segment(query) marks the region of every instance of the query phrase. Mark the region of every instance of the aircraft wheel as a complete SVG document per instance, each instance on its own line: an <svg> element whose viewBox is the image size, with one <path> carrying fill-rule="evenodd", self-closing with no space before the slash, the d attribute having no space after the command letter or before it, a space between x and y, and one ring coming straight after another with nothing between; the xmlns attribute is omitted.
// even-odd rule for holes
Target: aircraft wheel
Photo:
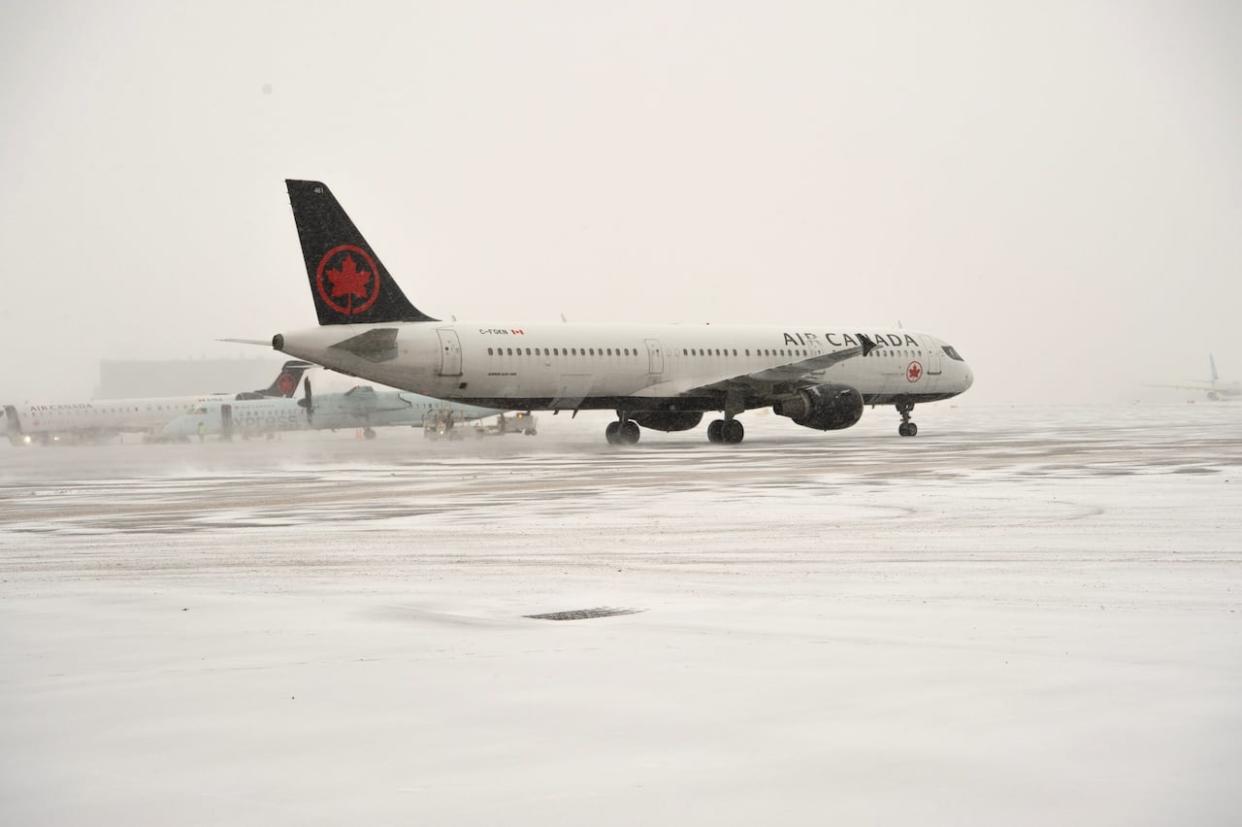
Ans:
<svg viewBox="0 0 1242 827"><path fill-rule="evenodd" d="M918 428L916 424L912 422L907 423L903 423L899 426L898 433L904 437L912 437L917 435Z"/></svg>
<svg viewBox="0 0 1242 827"><path fill-rule="evenodd" d="M638 424L630 419L620 424L620 429L618 435L620 444L633 445L639 441L641 433Z"/></svg>
<svg viewBox="0 0 1242 827"><path fill-rule="evenodd" d="M608 444L615 445L619 443L619 436L621 425L620 421L613 421L608 424L606 428L605 434Z"/></svg>
<svg viewBox="0 0 1242 827"><path fill-rule="evenodd" d="M745 432L744 427L741 422L735 419L723 420L721 431L721 441L727 444L738 444L743 441Z"/></svg>
<svg viewBox="0 0 1242 827"><path fill-rule="evenodd" d="M723 441L723 432L725 424L725 420L717 419L708 424L707 435L709 443L719 443Z"/></svg>

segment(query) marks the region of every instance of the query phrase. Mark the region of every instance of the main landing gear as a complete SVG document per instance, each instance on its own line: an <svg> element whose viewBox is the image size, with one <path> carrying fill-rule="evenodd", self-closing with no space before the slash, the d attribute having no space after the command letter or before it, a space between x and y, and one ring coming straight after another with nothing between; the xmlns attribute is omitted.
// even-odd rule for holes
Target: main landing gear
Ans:
<svg viewBox="0 0 1242 827"><path fill-rule="evenodd" d="M711 422L707 429L708 440L712 443L737 444L743 441L745 433L744 427L741 422L731 417L724 419L718 419Z"/></svg>
<svg viewBox="0 0 1242 827"><path fill-rule="evenodd" d="M910 420L910 415L913 409L914 404L910 402L901 402L896 405L897 412L902 416L902 422L899 426L898 431L899 435L903 437L911 437L916 436L918 432L918 428L916 424Z"/></svg>
<svg viewBox="0 0 1242 827"><path fill-rule="evenodd" d="M640 440L640 429L637 423L627 418L623 418L617 421L610 422L606 428L605 434L607 441L610 445L634 445Z"/></svg>

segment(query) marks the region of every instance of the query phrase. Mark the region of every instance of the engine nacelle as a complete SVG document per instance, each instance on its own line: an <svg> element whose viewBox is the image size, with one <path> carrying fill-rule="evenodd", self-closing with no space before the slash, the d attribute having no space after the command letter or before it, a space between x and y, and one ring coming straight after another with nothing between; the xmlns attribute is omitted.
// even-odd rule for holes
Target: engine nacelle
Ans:
<svg viewBox="0 0 1242 827"><path fill-rule="evenodd" d="M818 385L798 392L795 396L777 402L773 408L774 413L791 418L797 425L820 430L836 430L851 427L861 419L864 405L862 396L855 388L843 385Z"/></svg>
<svg viewBox="0 0 1242 827"><path fill-rule="evenodd" d="M689 430L699 426L703 416L702 412L694 411L680 411L676 412L660 411L641 411L630 413L629 418L646 428L668 432Z"/></svg>

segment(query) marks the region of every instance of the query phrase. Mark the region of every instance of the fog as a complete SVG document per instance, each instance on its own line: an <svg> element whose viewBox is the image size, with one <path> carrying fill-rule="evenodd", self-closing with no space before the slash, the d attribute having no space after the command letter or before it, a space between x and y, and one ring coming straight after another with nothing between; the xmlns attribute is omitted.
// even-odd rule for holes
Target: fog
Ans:
<svg viewBox="0 0 1242 827"><path fill-rule="evenodd" d="M1235 3L1038 3L1021 4L685 3L659 3L5 4L0 26L1 246L7 258L0 315L0 401L84 398L96 384L98 359L253 355L219 337L266 338L278 330L315 324L283 178L326 180L416 304L433 315L509 323L546 321L752 322L865 328L899 323L952 341L973 365L977 382L962 403L1048 399L1103 402L1140 397L1143 383L1204 378L1212 351L1224 377L1242 377L1242 7Z"/></svg>

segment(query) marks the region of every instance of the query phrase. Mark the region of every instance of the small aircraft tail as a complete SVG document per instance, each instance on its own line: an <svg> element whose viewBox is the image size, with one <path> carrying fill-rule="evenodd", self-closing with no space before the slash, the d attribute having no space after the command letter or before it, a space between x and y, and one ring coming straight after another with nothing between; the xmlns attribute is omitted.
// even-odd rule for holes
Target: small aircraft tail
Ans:
<svg viewBox="0 0 1242 827"><path fill-rule="evenodd" d="M1213 385L1216 385L1218 381L1218 375L1213 354L1209 354L1210 370L1210 380Z"/></svg>
<svg viewBox="0 0 1242 827"><path fill-rule="evenodd" d="M257 392L266 397L292 397L296 391L303 374L308 368L312 367L311 363L298 360L292 360L284 363L280 372L271 385L265 390Z"/></svg>
<svg viewBox="0 0 1242 827"><path fill-rule="evenodd" d="M3 416L6 435L11 443L15 445L19 444L23 438L23 434L19 417L15 406L11 405L6 405L3 409Z"/></svg>
<svg viewBox="0 0 1242 827"><path fill-rule="evenodd" d="M311 363L298 360L292 360L285 363L277 377L268 388L259 390L242 392L235 395L234 400L256 400L281 397L288 398L294 395L302 375L308 368L313 367Z"/></svg>
<svg viewBox="0 0 1242 827"><path fill-rule="evenodd" d="M320 325L396 322L436 321L412 305L326 185L320 182L286 179L286 185L301 245L312 296Z"/></svg>

